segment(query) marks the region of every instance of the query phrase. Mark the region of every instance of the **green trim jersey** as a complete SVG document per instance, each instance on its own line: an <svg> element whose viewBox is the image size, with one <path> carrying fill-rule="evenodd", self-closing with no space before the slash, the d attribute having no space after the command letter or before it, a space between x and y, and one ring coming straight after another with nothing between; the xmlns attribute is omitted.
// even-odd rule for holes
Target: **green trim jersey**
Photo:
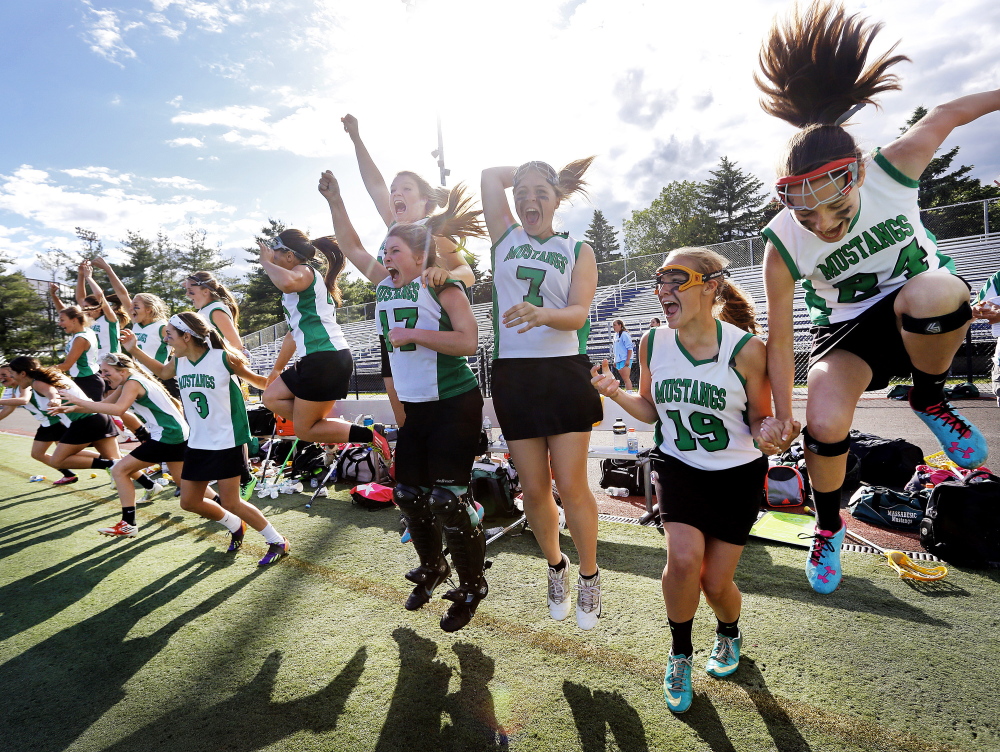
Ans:
<svg viewBox="0 0 1000 752"><path fill-rule="evenodd" d="M389 341L389 330L396 328L414 328L435 331L454 331L449 316L440 303L437 292L429 287L424 287L419 278L398 288L393 286L388 277L376 286L376 314L389 356L396 392L401 402L427 402L445 399L462 394L477 386L478 382L465 357L443 354L415 343L394 347ZM464 292L464 285L459 281L449 280L447 284L452 284Z"/></svg>
<svg viewBox="0 0 1000 752"><path fill-rule="evenodd" d="M493 296L494 358L535 358L568 356L585 354L590 328L589 319L578 331L563 331L540 325L522 333L502 325L502 313L522 302L529 302L539 307L561 309L567 306L575 265L582 243L561 232L543 240L531 236L518 224L513 224L491 248L493 275Z"/></svg>
<svg viewBox="0 0 1000 752"><path fill-rule="evenodd" d="M296 346L295 355L300 358L315 353L350 349L336 318L336 305L319 272L311 266L307 266L313 274L313 282L301 292L283 293L282 298L282 306Z"/></svg>
<svg viewBox="0 0 1000 752"><path fill-rule="evenodd" d="M116 353L120 352L120 343L119 339L120 327L117 318L109 321L103 313L94 320L90 328L96 336L97 342L97 353L98 363L107 353Z"/></svg>
<svg viewBox="0 0 1000 752"><path fill-rule="evenodd" d="M249 425L243 396L238 381L229 363L227 352L221 349L209 349L195 362L186 357L176 358L176 378L181 394L185 417L190 428L188 446L195 449L218 450L240 446L250 441Z"/></svg>
<svg viewBox="0 0 1000 752"><path fill-rule="evenodd" d="M924 272L941 269L955 272L951 259L938 251L935 237L921 224L917 198L918 182L906 177L876 149L866 163L864 183L859 189L861 205L844 238L835 244L825 242L801 226L786 207L764 228L763 235L776 248L795 280L803 280L806 303L813 325L823 326L854 319L864 311L899 288L910 278Z"/></svg>
<svg viewBox="0 0 1000 752"><path fill-rule="evenodd" d="M67 427L70 423L69 416L65 414L57 415L49 415L46 411L49 405L49 400L32 388L28 402L23 406L28 413L32 415L43 427L47 427L61 424ZM19 387L14 390L14 398L22 397L22 391ZM78 390L80 388L74 386Z"/></svg>
<svg viewBox="0 0 1000 752"><path fill-rule="evenodd" d="M212 314L217 310L221 311L232 320L232 312L226 304L220 301L213 301L196 312L204 317L224 340L225 336L221 329L216 325L212 319Z"/></svg>
<svg viewBox="0 0 1000 752"><path fill-rule="evenodd" d="M1000 306L1000 270L989 278L978 293L976 297L976 303L990 302L996 305ZM993 371L1000 370L1000 324L991 324L992 335L998 339L993 358Z"/></svg>
<svg viewBox="0 0 1000 752"><path fill-rule="evenodd" d="M73 334L67 342L65 350L68 355L76 339L83 339L90 344L71 366L68 372L71 377L75 378L95 375L99 371L98 348L98 340L92 329L86 328L80 332Z"/></svg>
<svg viewBox="0 0 1000 752"><path fill-rule="evenodd" d="M719 470L743 465L761 457L762 453L755 447L749 426L747 407L746 381L735 367L735 357L753 335L727 323L716 320L719 348L718 356L705 360L695 360L680 341L677 331L664 326L648 331L646 364L651 377L651 390L658 416L654 429L654 443L664 454L678 459L691 467L704 470Z"/></svg>
<svg viewBox="0 0 1000 752"><path fill-rule="evenodd" d="M128 380L138 383L143 391L143 395L136 398L131 409L143 422L153 440L168 444L180 444L187 440L189 431L188 426L181 412L163 388L155 384L148 378L138 375L131 375Z"/></svg>
<svg viewBox="0 0 1000 752"><path fill-rule="evenodd" d="M169 349L163 340L163 336L167 320L159 320L143 326L133 322L131 329L142 352L161 363L165 363L169 356Z"/></svg>

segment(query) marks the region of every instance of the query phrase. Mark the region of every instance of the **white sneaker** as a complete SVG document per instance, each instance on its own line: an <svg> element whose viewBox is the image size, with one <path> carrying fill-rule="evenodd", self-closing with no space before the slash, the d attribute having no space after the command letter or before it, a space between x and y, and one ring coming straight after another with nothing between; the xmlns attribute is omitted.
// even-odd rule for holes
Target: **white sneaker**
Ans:
<svg viewBox="0 0 1000 752"><path fill-rule="evenodd" d="M600 571L590 580L586 580L582 577L578 577L578 594L576 612L576 618L578 627L584 630L592 629L596 625L601 613L601 596Z"/></svg>
<svg viewBox="0 0 1000 752"><path fill-rule="evenodd" d="M565 565L561 570L557 571L548 566L548 596L547 601L551 617L559 622L568 616L571 605L569 598L569 574L568 569L569 561L566 555L562 553L562 558Z"/></svg>

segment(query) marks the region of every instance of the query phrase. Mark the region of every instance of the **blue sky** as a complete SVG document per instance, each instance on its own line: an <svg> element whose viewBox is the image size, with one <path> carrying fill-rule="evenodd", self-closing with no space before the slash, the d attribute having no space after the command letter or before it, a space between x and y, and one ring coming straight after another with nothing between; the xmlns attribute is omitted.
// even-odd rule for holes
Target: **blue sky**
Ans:
<svg viewBox="0 0 1000 752"><path fill-rule="evenodd" d="M209 242L235 257L270 216L316 235L331 231L325 203L314 189L320 170L331 168L341 179L349 209L366 243L375 248L385 231L360 182L351 144L338 119L349 111L359 118L362 135L388 180L399 169L412 169L434 180L435 117L442 115L450 184L463 179L476 188L482 167L543 159L557 165L593 153L591 201L578 200L562 212L562 227L582 236L596 207L618 228L632 210L645 207L671 180L704 180L723 154L770 183L773 160L792 128L763 114L750 77L761 39L772 17L790 4L767 0L676 5L635 0L507 0L497 3L451 0L311 0L21 0L5 4L5 22L0 31L6 60L0 90L6 111L0 142L0 249L33 277L45 274L33 262L47 248L79 249L73 229L80 225L101 234L110 259L127 230L178 237L188 226L207 229ZM855 118L855 134L867 148L891 141L915 105L931 106L966 93L1000 87L1000 4L993 0L888 0L846 4L884 22L882 49L897 38L914 63L900 66L904 90L883 96L881 113L869 107ZM1000 112L960 129L945 144L962 146L960 157L985 182L1000 176Z"/></svg>

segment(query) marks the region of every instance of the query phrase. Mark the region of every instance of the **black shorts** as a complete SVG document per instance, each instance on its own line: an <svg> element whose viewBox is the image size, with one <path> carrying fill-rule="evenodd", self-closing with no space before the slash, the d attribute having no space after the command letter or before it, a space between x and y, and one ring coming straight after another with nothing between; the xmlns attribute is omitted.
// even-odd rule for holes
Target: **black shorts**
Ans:
<svg viewBox="0 0 1000 752"><path fill-rule="evenodd" d="M750 529L756 520L761 504L768 463L764 456L743 465L720 470L703 470L692 467L655 449L651 454L652 468L656 473L655 489L659 505L661 521L689 524L706 535L740 547L746 544Z"/></svg>
<svg viewBox="0 0 1000 752"><path fill-rule="evenodd" d="M153 464L183 461L187 446L185 441L178 444L169 444L154 440L147 440L131 452L130 456L138 460Z"/></svg>
<svg viewBox="0 0 1000 752"><path fill-rule="evenodd" d="M102 401L107 389L107 383L98 375L95 374L90 376L76 377L73 378L74 383L78 386L91 401Z"/></svg>
<svg viewBox="0 0 1000 752"><path fill-rule="evenodd" d="M70 445L88 445L101 439L114 437L118 435L119 431L109 416L104 414L91 414L73 421L60 438L59 443Z"/></svg>
<svg viewBox="0 0 1000 752"><path fill-rule="evenodd" d="M603 418L600 396L591 384L591 363L587 355L580 355L546 358L502 358L493 361L492 390L494 405L501 431L507 441L550 436L573 432L590 432Z"/></svg>
<svg viewBox="0 0 1000 752"><path fill-rule="evenodd" d="M314 402L325 402L343 399L347 396L354 365L350 350L340 350L314 353L304 357L279 375L283 382L296 398Z"/></svg>
<svg viewBox="0 0 1000 752"><path fill-rule="evenodd" d="M384 378L392 378L391 365L385 339L383 335L379 335L381 366L380 375Z"/></svg>
<svg viewBox="0 0 1000 752"><path fill-rule="evenodd" d="M182 472L182 480L193 481L210 481L242 476L246 469L244 445L218 450L210 450L187 447L183 457L184 466Z"/></svg>
<svg viewBox="0 0 1000 752"><path fill-rule="evenodd" d="M34 441L47 442L59 442L68 428L60 422L55 424L47 426L41 426L37 429L34 437Z"/></svg>
<svg viewBox="0 0 1000 752"><path fill-rule="evenodd" d="M399 428L396 446L395 475L397 482L412 486L469 486L472 466L477 453L482 426L482 412L483 400L478 386L462 394L442 400L427 402L403 402L408 420Z"/></svg>

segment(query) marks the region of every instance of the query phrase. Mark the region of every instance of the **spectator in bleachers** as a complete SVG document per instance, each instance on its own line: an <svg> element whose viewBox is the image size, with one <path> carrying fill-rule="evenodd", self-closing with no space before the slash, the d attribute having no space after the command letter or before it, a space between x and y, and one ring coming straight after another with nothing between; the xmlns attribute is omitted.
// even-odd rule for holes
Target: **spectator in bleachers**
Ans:
<svg viewBox="0 0 1000 752"><path fill-rule="evenodd" d="M615 319L613 323L612 346L612 352L615 368L621 376L624 387L627 391L632 391L633 387L630 376L634 353L634 343L622 319Z"/></svg>
<svg viewBox="0 0 1000 752"><path fill-rule="evenodd" d="M662 325L662 323L660 319L656 317L652 317L649 323L649 328L651 329L656 328Z"/></svg>
<svg viewBox="0 0 1000 752"><path fill-rule="evenodd" d="M973 307L973 316L978 319L984 319L992 325L992 335L999 338L992 359L991 379L994 393L1000 406L1000 271L998 271L986 282L976 297L976 303Z"/></svg>

